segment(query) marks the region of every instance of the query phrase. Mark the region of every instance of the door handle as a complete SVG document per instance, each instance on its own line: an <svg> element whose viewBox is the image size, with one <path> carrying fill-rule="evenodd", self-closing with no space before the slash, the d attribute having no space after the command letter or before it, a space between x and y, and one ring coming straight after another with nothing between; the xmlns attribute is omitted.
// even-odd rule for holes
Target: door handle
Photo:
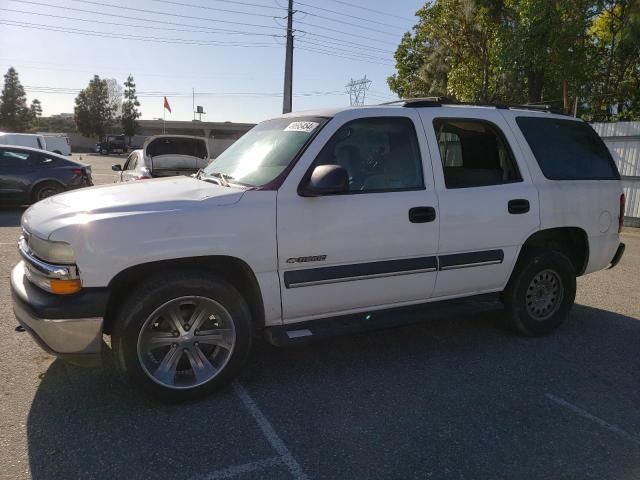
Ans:
<svg viewBox="0 0 640 480"><path fill-rule="evenodd" d="M432 207L414 207L409 210L409 219L411 223L425 223L434 221L436 217L436 210Z"/></svg>
<svg viewBox="0 0 640 480"><path fill-rule="evenodd" d="M510 214L522 214L526 213L530 211L530 204L528 200L524 199L513 199L508 202L508 210Z"/></svg>

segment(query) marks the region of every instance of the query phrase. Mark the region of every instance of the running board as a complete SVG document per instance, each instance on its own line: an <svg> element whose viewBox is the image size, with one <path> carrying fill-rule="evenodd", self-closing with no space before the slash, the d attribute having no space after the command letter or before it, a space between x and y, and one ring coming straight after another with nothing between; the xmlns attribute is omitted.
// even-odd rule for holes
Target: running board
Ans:
<svg viewBox="0 0 640 480"><path fill-rule="evenodd" d="M418 305L346 315L275 326L265 327L264 334L267 341L276 346L282 346L308 343L315 340L328 337L351 334L380 329L423 322L432 319L455 315L478 313L497 309L502 307L499 298L499 292L468 297L442 301L431 302Z"/></svg>

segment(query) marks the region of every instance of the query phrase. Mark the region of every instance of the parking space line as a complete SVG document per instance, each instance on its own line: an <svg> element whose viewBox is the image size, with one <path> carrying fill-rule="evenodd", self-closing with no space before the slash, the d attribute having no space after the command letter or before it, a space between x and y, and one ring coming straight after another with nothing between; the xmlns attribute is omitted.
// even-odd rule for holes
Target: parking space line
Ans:
<svg viewBox="0 0 640 480"><path fill-rule="evenodd" d="M550 400L557 404L566 408L583 417L592 421L618 435L640 446L640 439L617 426L609 423L566 401L552 394L548 393L544 395Z"/></svg>
<svg viewBox="0 0 640 480"><path fill-rule="evenodd" d="M282 464L283 460L278 456L273 457L258 461L239 465L232 466L225 468L206 474L193 477L191 480L211 480L232 479L232 478L242 474L254 472L278 465Z"/></svg>
<svg viewBox="0 0 640 480"><path fill-rule="evenodd" d="M236 393L252 416L257 423L263 434L269 443L276 451L279 455L281 459L292 475L295 480L307 480L308 478L285 444L277 434L271 424L242 385L237 380L233 382L233 387Z"/></svg>

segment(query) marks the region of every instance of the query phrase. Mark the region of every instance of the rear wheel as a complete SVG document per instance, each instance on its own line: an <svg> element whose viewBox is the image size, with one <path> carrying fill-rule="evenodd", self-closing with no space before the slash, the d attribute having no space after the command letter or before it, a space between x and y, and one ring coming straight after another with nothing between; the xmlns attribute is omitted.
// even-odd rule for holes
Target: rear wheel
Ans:
<svg viewBox="0 0 640 480"><path fill-rule="evenodd" d="M56 183L52 182L46 182L36 186L32 193L32 199L34 203L57 194L62 192L64 190L62 186Z"/></svg>
<svg viewBox="0 0 640 480"><path fill-rule="evenodd" d="M523 334L533 336L549 334L559 327L566 318L575 300L576 288L576 275L574 267L570 260L560 252L536 249L523 252L503 294L503 299L510 325Z"/></svg>
<svg viewBox="0 0 640 480"><path fill-rule="evenodd" d="M231 380L242 366L249 352L251 344L250 313L245 301L235 289L221 278L195 272L175 272L170 276L159 276L152 279L143 287L134 293L124 304L114 330L112 343L117 367L122 374L152 397L164 401L176 402L200 397L220 388Z"/></svg>

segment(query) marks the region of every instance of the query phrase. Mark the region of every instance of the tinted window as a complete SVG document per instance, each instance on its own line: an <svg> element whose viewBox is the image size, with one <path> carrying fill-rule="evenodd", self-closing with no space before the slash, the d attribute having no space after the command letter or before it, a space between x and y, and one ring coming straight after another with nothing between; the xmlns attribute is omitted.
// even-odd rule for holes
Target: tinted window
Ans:
<svg viewBox="0 0 640 480"><path fill-rule="evenodd" d="M410 119L401 117L355 119L346 124L337 131L322 149L314 165L339 165L345 168L349 176L351 192L370 192L396 190L424 189L421 157L414 125Z"/></svg>
<svg viewBox="0 0 640 480"><path fill-rule="evenodd" d="M0 151L0 163L4 166L17 165L24 165L28 164L31 154L26 152L3 150L5 151Z"/></svg>
<svg viewBox="0 0 640 480"><path fill-rule="evenodd" d="M127 159L124 166L121 170L133 170L135 167L135 163L136 153L131 153Z"/></svg>
<svg viewBox="0 0 640 480"><path fill-rule="evenodd" d="M551 118L529 117L517 117L516 121L527 141L545 177L554 180L619 179L619 174L607 147L597 134L587 123L569 120Z"/></svg>
<svg viewBox="0 0 640 480"><path fill-rule="evenodd" d="M521 180L519 172L511 151L501 131L494 125L483 120L467 119L435 119L433 123L441 157L446 188L460 188L493 185L515 182Z"/></svg>

